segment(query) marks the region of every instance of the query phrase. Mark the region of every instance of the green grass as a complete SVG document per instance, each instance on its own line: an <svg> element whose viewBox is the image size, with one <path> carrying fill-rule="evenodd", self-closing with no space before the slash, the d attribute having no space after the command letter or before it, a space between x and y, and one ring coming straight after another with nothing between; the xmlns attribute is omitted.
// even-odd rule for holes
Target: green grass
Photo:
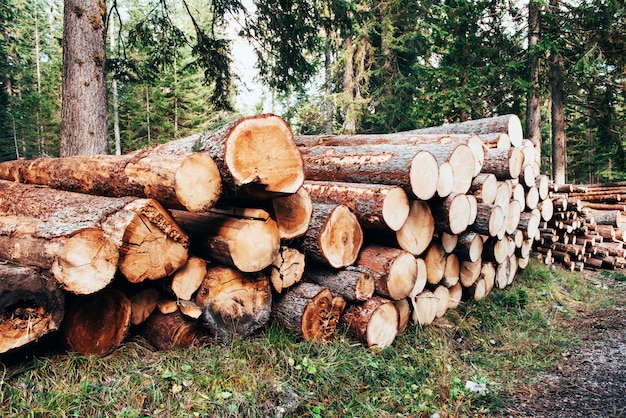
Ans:
<svg viewBox="0 0 626 418"><path fill-rule="evenodd" d="M581 275L548 269L538 263L532 263L508 289L495 291L480 302L468 302L448 314L435 325L422 328L412 326L386 350L371 350L357 343L341 328L329 344L300 341L273 324L257 336L222 342L209 340L187 349L168 352L155 351L142 337L132 337L111 355L102 358L63 353L30 356L10 365L0 364L0 414L4 417L52 416L57 417L190 417L194 416L237 417L384 417L429 416L435 412L451 417L488 416L498 415L510 392L528 385L537 374L554 366L565 353L579 343L573 324L581 313L600 312L624 301L624 293L602 284L619 281L618 275L597 274L590 280ZM464 387L467 380L484 384L489 392L477 395Z"/></svg>

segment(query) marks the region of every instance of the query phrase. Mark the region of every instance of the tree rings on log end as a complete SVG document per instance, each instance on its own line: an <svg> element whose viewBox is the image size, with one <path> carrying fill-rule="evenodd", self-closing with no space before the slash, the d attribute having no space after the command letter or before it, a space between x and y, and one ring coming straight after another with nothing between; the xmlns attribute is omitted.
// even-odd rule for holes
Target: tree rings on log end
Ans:
<svg viewBox="0 0 626 418"><path fill-rule="evenodd" d="M431 199L437 191L437 187L439 179L439 166L435 157L429 152L425 151L421 151L412 160L410 171L410 183L412 191L418 199L425 200Z"/></svg>
<svg viewBox="0 0 626 418"><path fill-rule="evenodd" d="M345 267L353 264L356 260L364 239L362 229L356 217L346 205L338 205L331 213L326 226L319 237L320 249L331 266L337 268Z"/></svg>
<svg viewBox="0 0 626 418"><path fill-rule="evenodd" d="M179 202L188 210L192 212L201 212L208 211L217 201L221 195L222 191L222 182L219 170L215 162L208 154L202 153L194 153L185 159L176 172L175 176L176 188L176 194Z"/></svg>

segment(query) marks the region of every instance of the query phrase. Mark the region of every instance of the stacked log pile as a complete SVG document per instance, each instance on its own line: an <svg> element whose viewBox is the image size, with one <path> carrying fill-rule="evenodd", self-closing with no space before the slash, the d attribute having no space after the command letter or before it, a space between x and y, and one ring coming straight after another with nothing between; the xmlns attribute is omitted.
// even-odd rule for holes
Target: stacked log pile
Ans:
<svg viewBox="0 0 626 418"><path fill-rule="evenodd" d="M552 220L543 222L540 229L540 237L535 244L533 256L541 259L547 264L555 263L573 271L625 268L626 264L626 248L624 244L624 226L621 221L626 205L618 203L622 200L622 192L626 191L626 183L611 183L602 185L551 185L551 197L554 214Z"/></svg>
<svg viewBox="0 0 626 418"><path fill-rule="evenodd" d="M547 199L547 178L538 173L538 157L529 141L523 140L518 117L510 115L419 131L379 135L293 136L284 120L271 114L240 119L215 132L187 138L120 156L54 158L0 163L0 257L10 263L0 277L1 353L23 345L59 328L69 349L83 353L108 354L135 329L161 349L190 345L203 330L221 339L252 334L272 320L305 339L329 340L341 324L367 346L385 348L410 324L426 326L465 299L481 300L494 288L505 288L528 262L541 220L550 220L552 200Z"/></svg>

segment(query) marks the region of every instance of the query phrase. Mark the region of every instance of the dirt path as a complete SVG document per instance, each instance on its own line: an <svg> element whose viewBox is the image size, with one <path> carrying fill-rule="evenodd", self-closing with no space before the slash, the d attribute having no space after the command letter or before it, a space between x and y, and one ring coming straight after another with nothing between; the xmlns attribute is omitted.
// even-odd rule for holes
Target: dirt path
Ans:
<svg viewBox="0 0 626 418"><path fill-rule="evenodd" d="M596 417L609 418L626 417L626 302L626 286L624 286L625 296L620 304L610 311L601 314L587 315L581 313L576 324L577 331L583 341L581 345L576 351L567 354L557 368L540 376L537 382L530 387L523 388L514 395L506 408L505 416L517 418L525 417L542 418L585 418Z"/></svg>

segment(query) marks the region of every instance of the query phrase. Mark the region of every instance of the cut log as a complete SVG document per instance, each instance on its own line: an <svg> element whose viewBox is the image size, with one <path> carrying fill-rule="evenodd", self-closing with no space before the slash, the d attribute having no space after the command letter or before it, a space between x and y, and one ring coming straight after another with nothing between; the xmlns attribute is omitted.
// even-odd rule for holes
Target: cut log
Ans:
<svg viewBox="0 0 626 418"><path fill-rule="evenodd" d="M547 199L542 201L538 204L538 209L540 210L541 216L541 220L546 222L551 220L553 218L554 212L554 207L551 199Z"/></svg>
<svg viewBox="0 0 626 418"><path fill-rule="evenodd" d="M272 209L273 217L277 224L279 235L281 240L287 240L299 237L304 235L310 224L312 213L312 203L310 195L304 187L300 187L297 192L293 194L272 199Z"/></svg>
<svg viewBox="0 0 626 418"><path fill-rule="evenodd" d="M615 227L620 227L622 223L621 220L621 211L600 211L598 212L593 212L589 214L589 218L593 219L594 223L602 225L611 225Z"/></svg>
<svg viewBox="0 0 626 418"><path fill-rule="evenodd" d="M199 319L202 315L204 311L203 309L192 301L188 300L178 300L177 303L180 312L184 315L192 319Z"/></svg>
<svg viewBox="0 0 626 418"><path fill-rule="evenodd" d="M0 264L0 354L20 348L36 341L40 338L59 329L65 314L65 295L56 282L37 269L6 264Z"/></svg>
<svg viewBox="0 0 626 418"><path fill-rule="evenodd" d="M177 348L183 349L191 346L200 336L198 322L191 319L183 315L181 311L177 310L171 313L165 314L156 309L146 321L143 330L143 336L161 351L170 351Z"/></svg>
<svg viewBox="0 0 626 418"><path fill-rule="evenodd" d="M466 230L469 224L470 218L470 203L465 194L458 193L456 194L451 194L444 199L429 201L435 222L435 225L438 230L447 232L453 234L458 234Z"/></svg>
<svg viewBox="0 0 626 418"><path fill-rule="evenodd" d="M494 205L478 204L477 216L475 222L469 226L469 229L482 235L496 237L500 232L505 230L504 226L505 218L503 210L500 206Z"/></svg>
<svg viewBox="0 0 626 418"><path fill-rule="evenodd" d="M516 200L511 200L506 211L504 229L507 234L513 234L517 229L519 222L522 210L524 209L522 205Z"/></svg>
<svg viewBox="0 0 626 418"><path fill-rule="evenodd" d="M522 212L520 215L520 220L518 224L518 229L522 230L526 238L533 238L537 236L539 232L539 225L541 217L540 212L537 210L530 212Z"/></svg>
<svg viewBox="0 0 626 418"><path fill-rule="evenodd" d="M437 299L431 290L425 290L415 297L410 299L413 308L412 319L413 323L422 326L431 324L437 316Z"/></svg>
<svg viewBox="0 0 626 418"><path fill-rule="evenodd" d="M427 200L433 197L436 193L439 174L439 165L434 155L428 151L422 150L420 146L413 145L400 147L391 145L359 145L353 146L328 147L322 146L307 148L300 148L304 161L306 180L335 181L354 183L395 185L402 187L420 199Z"/></svg>
<svg viewBox="0 0 626 418"><path fill-rule="evenodd" d="M466 194L468 195L465 195L468 201L469 205L469 215L468 226L474 223L476 220L478 213L478 202L476 198L472 195L470 194Z"/></svg>
<svg viewBox="0 0 626 418"><path fill-rule="evenodd" d="M131 312L131 303L123 292L113 289L106 289L100 292L90 295L77 298L68 309L63 324L64 339L70 351L86 355L99 355L103 356L111 353L121 344L126 337L130 326Z"/></svg>
<svg viewBox="0 0 626 418"><path fill-rule="evenodd" d="M228 339L235 335L242 336L250 335L262 327L269 321L272 303L272 295L269 280L266 275L259 273L245 273L228 266L209 266L205 277L195 296L194 302L204 310L201 319L202 325L219 338Z"/></svg>
<svg viewBox="0 0 626 418"><path fill-rule="evenodd" d="M398 311L398 328L397 335L404 333L406 329L411 318L411 306L408 298L397 300L398 301L393 301Z"/></svg>
<svg viewBox="0 0 626 418"><path fill-rule="evenodd" d="M545 200L548 198L549 192L549 179L547 175L538 175L540 176L536 176L535 185L537 188L539 192L539 197L541 201Z"/></svg>
<svg viewBox="0 0 626 418"><path fill-rule="evenodd" d="M498 186L498 181L494 174L488 173L481 173L473 179L469 192L474 195L479 203L489 204L493 204L495 200Z"/></svg>
<svg viewBox="0 0 626 418"><path fill-rule="evenodd" d="M482 173L493 173L499 180L514 179L519 178L522 169L524 158L522 151L518 148L511 148L507 150L502 150L493 148L495 149L489 149L485 158L482 169Z"/></svg>
<svg viewBox="0 0 626 418"><path fill-rule="evenodd" d="M457 308L459 305L462 299L463 295L463 287L462 285L459 281L457 284L450 288L449 289L449 303L448 310Z"/></svg>
<svg viewBox="0 0 626 418"><path fill-rule="evenodd" d="M448 288L455 286L460 280L460 262L458 258L455 254L447 254L446 259L445 266L443 276L440 284Z"/></svg>
<svg viewBox="0 0 626 418"><path fill-rule="evenodd" d="M130 282L159 279L170 275L186 262L188 255L189 238L171 217L169 213L155 200L130 197L115 198L60 191L39 186L0 181L0 211L19 216L28 216L49 222L79 225L84 228L88 227L101 228L119 250L119 269Z"/></svg>
<svg viewBox="0 0 626 418"><path fill-rule="evenodd" d="M427 268L424 259L420 258L416 258L417 266L417 274L415 283L414 287L409 295L409 298L414 298L423 291L428 283L427 278Z"/></svg>
<svg viewBox="0 0 626 418"><path fill-rule="evenodd" d="M480 171L484 158L485 152L482 139L473 133L456 135L426 135L412 134L410 131L387 134L367 134L345 135L313 135L297 136L293 139L299 147L328 146L380 145L381 144L389 144L399 146L426 144L438 144L443 145L462 144L468 146L472 151L475 161L475 168L472 176L477 175Z"/></svg>
<svg viewBox="0 0 626 418"><path fill-rule="evenodd" d="M170 289L173 295L178 299L187 300L191 300L193 295L200 286L207 272L207 264L205 260L199 257L191 256L183 266L174 273L169 284Z"/></svg>
<svg viewBox="0 0 626 418"><path fill-rule="evenodd" d="M446 163L439 164L439 176L438 178L436 195L443 198L447 197L453 191L455 184L454 169L450 163L444 162Z"/></svg>
<svg viewBox="0 0 626 418"><path fill-rule="evenodd" d="M367 245L362 248L356 261L355 266L359 267L370 273L374 281L375 287L375 293L386 298L394 300L404 299L409 296L414 287L417 276L417 263L415 257L410 253L400 249L375 245Z"/></svg>
<svg viewBox="0 0 626 418"><path fill-rule="evenodd" d="M517 115L512 114L479 119L433 127L414 130L412 133L427 134L465 134L472 133L480 135L498 133L504 133L508 135L511 144L515 147L521 146L524 137L521 122Z"/></svg>
<svg viewBox="0 0 626 418"><path fill-rule="evenodd" d="M314 203L310 226L299 244L303 252L314 261L319 262L334 268L342 268L353 264L356 260L363 243L363 231L354 213L345 205Z"/></svg>
<svg viewBox="0 0 626 418"><path fill-rule="evenodd" d="M537 188L533 186L534 187L531 187L526 190L525 201L525 205L528 210L533 210L537 208L539 204L539 193Z"/></svg>
<svg viewBox="0 0 626 418"><path fill-rule="evenodd" d="M493 205L500 206L503 210L507 210L510 201L513 194L513 191L509 182L503 181L499 181L498 186L496 192L496 196L494 200Z"/></svg>
<svg viewBox="0 0 626 418"><path fill-rule="evenodd" d="M199 255L238 269L244 272L255 272L263 270L271 264L278 254L280 246L280 237L277 225L273 219L243 218L213 213L198 214L185 211L171 210L172 215L176 221L191 237L193 245L192 249L194 253Z"/></svg>
<svg viewBox="0 0 626 418"><path fill-rule="evenodd" d="M221 194L222 186L220 174L216 164L210 156L200 153L176 155L165 155L143 156L140 152L132 155L105 155L75 156L59 158L41 158L33 160L22 160L8 161L0 163L0 178L17 182L44 185L55 189L111 197L131 196L155 199L165 207L198 211L206 211L215 204Z"/></svg>
<svg viewBox="0 0 626 418"><path fill-rule="evenodd" d="M342 322L346 324L349 331L353 335L360 341L366 343L368 347L382 349L391 345L398 334L398 326L399 314L395 304L391 301L378 296L375 296L362 304L348 307L342 317Z"/></svg>
<svg viewBox="0 0 626 418"><path fill-rule="evenodd" d="M158 289L152 288L146 288L136 293L129 297L129 301L131 302L131 325L139 325L143 324L156 308L162 296Z"/></svg>
<svg viewBox="0 0 626 418"><path fill-rule="evenodd" d="M113 280L119 262L119 253L116 247L100 228L87 228L53 222L46 222L23 216L0 216L0 259L25 266L37 267L47 270L60 286L69 293L86 294L94 293L104 288Z"/></svg>
<svg viewBox="0 0 626 418"><path fill-rule="evenodd" d="M446 254L440 242L433 240L433 241L427 250L424 259L427 270L427 280L429 284L436 285L442 280L446 265Z"/></svg>
<svg viewBox="0 0 626 418"><path fill-rule="evenodd" d="M467 231L459 235L459 239L455 251L460 260L476 261L480 259L483 249L483 240L479 233L471 231Z"/></svg>
<svg viewBox="0 0 626 418"><path fill-rule="evenodd" d="M448 254L452 253L455 249L458 243L459 234L450 234L442 231L439 238L444 251Z"/></svg>
<svg viewBox="0 0 626 418"><path fill-rule="evenodd" d="M415 256L422 254L430 244L434 235L435 223L430 206L427 202L416 200L410 201L410 210L407 219L401 228L395 233L397 242L402 249L409 252Z"/></svg>
<svg viewBox="0 0 626 418"><path fill-rule="evenodd" d="M450 294L448 288L444 286L437 286L433 292L433 294L437 302L437 310L435 316L437 318L443 317L446 313L450 304Z"/></svg>
<svg viewBox="0 0 626 418"><path fill-rule="evenodd" d="M536 184L535 178L534 165L526 163L526 157L524 160L525 162L522 167L519 179L521 184L526 188L535 187L535 182Z"/></svg>
<svg viewBox="0 0 626 418"><path fill-rule="evenodd" d="M278 116L270 114L263 114L241 118L225 125L219 130L172 141L139 151L143 156L162 155L177 155L198 151L208 154L216 163L221 175L225 194L230 197L234 195L263 199L275 197L278 195L295 193L301 186L304 180L303 162L299 151L293 140L293 135L289 126L285 120Z"/></svg>
<svg viewBox="0 0 626 418"><path fill-rule="evenodd" d="M301 281L305 270L305 255L297 249L285 246L281 246L278 255L272 262L269 267L269 275L270 281L274 290L279 293Z"/></svg>
<svg viewBox="0 0 626 418"><path fill-rule="evenodd" d="M479 277L482 266L482 258L473 262L465 260L461 262L460 279L461 284L466 288L471 287L476 281Z"/></svg>
<svg viewBox="0 0 626 418"><path fill-rule="evenodd" d="M395 186L335 182L313 181L306 180L303 186L315 202L330 204L342 204L347 206L353 211L364 228L382 229L387 228L396 231L400 229L407 219L410 209L408 196L402 187Z"/></svg>
<svg viewBox="0 0 626 418"><path fill-rule="evenodd" d="M333 297L330 290L317 284L306 282L302 282L287 290L274 305L272 312L273 317L279 324L305 340L330 341L341 318L346 305L345 299L340 296Z"/></svg>
<svg viewBox="0 0 626 418"><path fill-rule="evenodd" d="M318 267L312 267L307 269L305 276L306 280L324 287L328 288L333 294L342 296L345 300L350 301L363 302L369 299L374 295L375 287L374 279L371 273L366 269L359 267L349 266L339 270L335 270Z"/></svg>
<svg viewBox="0 0 626 418"><path fill-rule="evenodd" d="M485 148L491 148L508 149L512 147L512 145L508 134L504 133L492 133L490 134L482 134L479 136L483 143Z"/></svg>
<svg viewBox="0 0 626 418"><path fill-rule="evenodd" d="M476 164L473 151L468 145L456 143L457 144L423 144L420 148L431 153L436 159L439 165L448 164L452 167L454 181L451 193L466 193L470 188L474 174ZM484 159L484 151L482 154ZM443 174L440 172L440 176Z"/></svg>

